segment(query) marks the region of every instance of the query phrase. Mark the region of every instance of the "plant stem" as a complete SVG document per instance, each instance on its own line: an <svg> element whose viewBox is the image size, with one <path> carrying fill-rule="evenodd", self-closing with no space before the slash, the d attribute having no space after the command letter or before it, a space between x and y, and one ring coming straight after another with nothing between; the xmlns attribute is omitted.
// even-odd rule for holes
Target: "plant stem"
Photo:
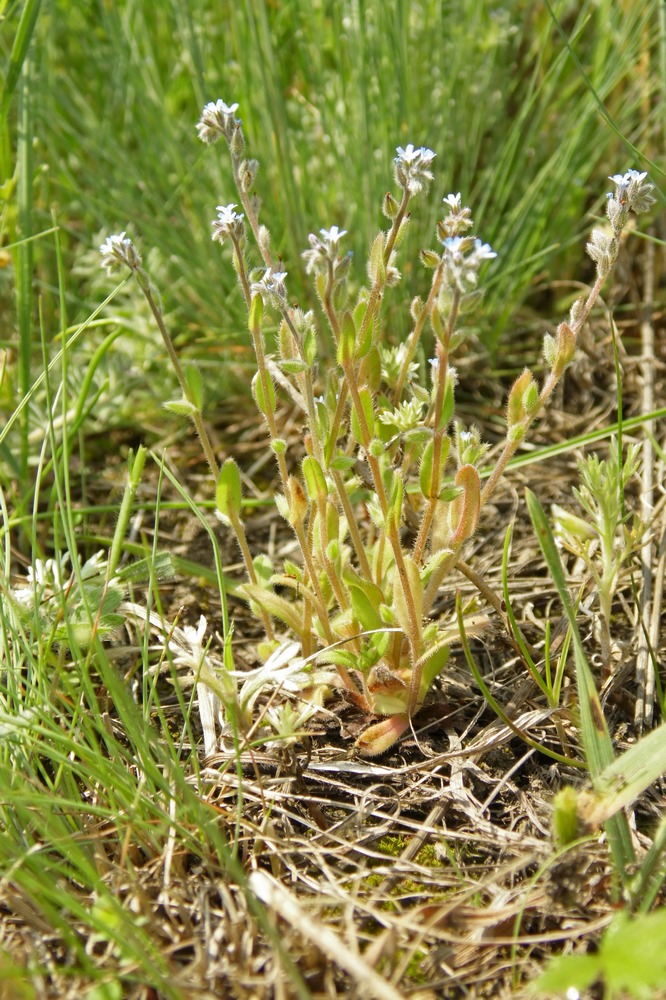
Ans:
<svg viewBox="0 0 666 1000"><path fill-rule="evenodd" d="M152 293L149 280L145 272L139 276L138 268L135 273L139 285L147 301L155 319L161 334L184 397L193 406L192 419L199 437L213 478L217 481L219 474L219 467L200 411L193 398L183 370L163 319L162 312Z"/></svg>
<svg viewBox="0 0 666 1000"><path fill-rule="evenodd" d="M426 322L431 314L442 283L444 270L444 257L436 269L429 295L426 303L416 321L407 343L407 349L403 360L393 396L394 405L397 405L400 401L410 364L416 351L420 337ZM458 307L456 305L456 316Z"/></svg>

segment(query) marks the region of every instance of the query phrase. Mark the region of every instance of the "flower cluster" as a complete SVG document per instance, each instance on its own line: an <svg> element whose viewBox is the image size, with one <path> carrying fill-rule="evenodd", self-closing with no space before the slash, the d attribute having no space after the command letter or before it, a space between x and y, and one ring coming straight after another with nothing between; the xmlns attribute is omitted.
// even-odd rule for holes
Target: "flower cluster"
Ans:
<svg viewBox="0 0 666 1000"><path fill-rule="evenodd" d="M616 252L616 239L612 234L599 230L593 230L590 241L586 246L587 253L594 261L597 266L597 272L601 275L605 275L611 270Z"/></svg>
<svg viewBox="0 0 666 1000"><path fill-rule="evenodd" d="M433 179L433 174L430 168L433 160L436 155L433 151L426 147L415 148L412 144L408 144L406 148L397 147L398 155L395 159L395 178L397 184L411 195L419 194L422 190L427 192L429 184Z"/></svg>
<svg viewBox="0 0 666 1000"><path fill-rule="evenodd" d="M421 422L423 413L423 405L418 399L404 400L394 410L387 410L379 414L379 419L382 424L389 426L395 426L400 434L409 431L419 426Z"/></svg>
<svg viewBox="0 0 666 1000"><path fill-rule="evenodd" d="M586 247L587 253L595 261L598 279L603 280L614 265L619 249L620 242L619 237L626 223L629 212L639 214L647 211L656 200L653 195L654 185L646 181L647 173L630 169L624 174L616 174L608 177L615 185L615 192L607 194L606 212L612 232L594 230Z"/></svg>
<svg viewBox="0 0 666 1000"><path fill-rule="evenodd" d="M479 239L468 237L454 236L445 238L443 242L446 273L446 285L450 288L455 288L462 294L472 291L477 286L479 270L483 262L498 256L490 247Z"/></svg>
<svg viewBox="0 0 666 1000"><path fill-rule="evenodd" d="M220 99L217 102L210 102L205 105L200 118L196 126L199 138L206 144L211 144L223 137L231 144L234 135L240 128L241 122L234 116L238 106L238 102L229 106Z"/></svg>
<svg viewBox="0 0 666 1000"><path fill-rule="evenodd" d="M638 214L646 212L656 200L652 193L655 185L645 181L647 173L630 169L624 174L615 174L608 178L617 186L614 197L610 192L607 196L609 205L614 201L620 207Z"/></svg>
<svg viewBox="0 0 666 1000"><path fill-rule="evenodd" d="M337 226L333 226L328 230L320 229L320 237L314 234L309 234L310 249L305 251L301 255L306 263L306 273L325 272L331 267L334 271L336 267L341 262L339 258L339 243L342 237L346 235L347 230L339 230Z"/></svg>
<svg viewBox="0 0 666 1000"><path fill-rule="evenodd" d="M287 272L279 272L270 267L265 270L261 279L251 285L251 291L252 295L260 295L265 303L267 302L275 306L279 309L283 309L286 305L286 300L287 296L285 282Z"/></svg>
<svg viewBox="0 0 666 1000"><path fill-rule="evenodd" d="M108 237L106 242L100 246L100 252L102 256L102 265L111 276L125 266L133 270L140 268L142 262L139 254L131 240L127 238L124 231L119 234Z"/></svg>
<svg viewBox="0 0 666 1000"><path fill-rule="evenodd" d="M396 345L378 344L381 366L381 375L383 380L389 388L394 389L407 354L407 346L404 341ZM410 360L406 366L406 378L409 382L418 372L419 366L417 362Z"/></svg>
<svg viewBox="0 0 666 1000"><path fill-rule="evenodd" d="M449 212L447 217L442 221L438 223L438 234L442 243L446 238L458 236L472 227L473 223L471 214L471 210L467 207L462 206L461 193L456 194L450 194L443 199L444 204L449 205Z"/></svg>
<svg viewBox="0 0 666 1000"><path fill-rule="evenodd" d="M237 244L245 235L244 213L236 213L236 204L231 204L226 206L217 205L218 218L211 223L213 231L212 235L212 239L223 244L226 239L231 239L234 244Z"/></svg>

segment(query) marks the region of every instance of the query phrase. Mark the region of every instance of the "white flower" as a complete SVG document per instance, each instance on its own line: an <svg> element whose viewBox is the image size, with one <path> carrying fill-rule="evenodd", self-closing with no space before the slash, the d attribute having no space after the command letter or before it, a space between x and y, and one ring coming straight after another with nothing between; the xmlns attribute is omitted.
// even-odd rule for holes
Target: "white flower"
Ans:
<svg viewBox="0 0 666 1000"><path fill-rule="evenodd" d="M200 139L207 144L211 144L217 141L220 137L225 137L229 142L239 122L234 116L238 106L237 102L229 106L219 99L217 102L210 102L205 105L196 127Z"/></svg>
<svg viewBox="0 0 666 1000"><path fill-rule="evenodd" d="M339 230L337 226L332 226L329 230L321 229L320 233L327 244L332 247L336 247L342 237L347 234L347 230Z"/></svg>
<svg viewBox="0 0 666 1000"><path fill-rule="evenodd" d="M226 238L230 238L236 243L244 234L245 230L244 217L244 213L236 213L236 204L231 204L226 206L217 206L218 218L211 223L213 230L212 239L218 241L223 244Z"/></svg>
<svg viewBox="0 0 666 1000"><path fill-rule="evenodd" d="M426 147L415 148L412 144L408 144L405 148L397 147L397 157L395 157L395 173L396 183L413 195L428 189L429 182L433 179L433 174L430 168L433 160L436 155L433 151Z"/></svg>
<svg viewBox="0 0 666 1000"><path fill-rule="evenodd" d="M257 294L261 295L262 299L266 300L280 308L284 307L286 303L286 288L284 280L287 276L287 272L279 272L275 271L271 268L267 268L262 277L258 282L254 282L251 287L251 291L253 295Z"/></svg>
<svg viewBox="0 0 666 1000"><path fill-rule="evenodd" d="M329 264L335 265L338 255L339 243L342 237L346 235L347 230L339 230L337 226L333 226L329 229L320 229L321 240L316 234L309 234L310 249L305 251L301 255L306 262L306 273L317 271L326 270Z"/></svg>
<svg viewBox="0 0 666 1000"><path fill-rule="evenodd" d="M436 154L431 150L426 147L415 148L413 144L408 144L405 148L397 147L398 158L396 156L396 162L400 161L407 167L411 167L420 164L429 166Z"/></svg>
<svg viewBox="0 0 666 1000"><path fill-rule="evenodd" d="M449 195L443 198L443 202L449 206L451 212L459 213L461 210L461 193L454 194L450 193Z"/></svg>
<svg viewBox="0 0 666 1000"><path fill-rule="evenodd" d="M472 290L476 287L478 280L478 272L483 262L497 256L490 246L477 239L470 237L453 236L447 237L443 240L446 269L446 287L455 288L463 294Z"/></svg>
<svg viewBox="0 0 666 1000"><path fill-rule="evenodd" d="M442 242L449 237L454 237L464 232L472 227L473 223L470 209L462 205L461 193L455 194L451 193L443 198L443 203L448 206L449 212L445 219L437 224L437 229L439 238Z"/></svg>
<svg viewBox="0 0 666 1000"><path fill-rule="evenodd" d="M119 234L108 237L106 242L100 246L100 252L102 256L101 266L105 268L110 275L126 266L133 270L141 267L141 258L134 245L126 236L124 231Z"/></svg>

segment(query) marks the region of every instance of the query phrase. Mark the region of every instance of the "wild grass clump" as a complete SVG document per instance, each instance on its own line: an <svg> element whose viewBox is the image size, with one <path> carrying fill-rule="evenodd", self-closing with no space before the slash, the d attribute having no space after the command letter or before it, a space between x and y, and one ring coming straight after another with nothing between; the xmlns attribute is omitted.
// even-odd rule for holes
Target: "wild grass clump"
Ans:
<svg viewBox="0 0 666 1000"><path fill-rule="evenodd" d="M241 519L241 473L233 457L218 468L202 419L203 387L195 369L183 372L163 320L156 295L133 243L123 234L109 238L100 251L108 271L129 266L155 314L184 395L167 406L193 418L215 481L218 516L235 531L248 576L241 592L263 624L260 656L277 665L289 647L292 670L316 663L334 668L347 697L370 717L379 716L356 741L360 752L373 756L386 750L409 728L436 677L445 669L451 646L464 635L482 631L486 623L474 599L447 618L431 619L433 604L452 569L461 562L465 546L508 463L573 360L578 337L616 261L629 214L645 212L655 200L645 173L632 170L611 177L614 187L606 202L607 228L594 230L587 249L596 266L596 280L588 295L574 301L568 319L543 340L545 375L541 383L527 366L508 393L504 447L492 461L477 428L455 419L456 355L469 335L468 318L482 300L481 273L497 253L473 233L473 215L458 193L443 198L446 211L433 233L435 249L420 250L420 264L433 272L428 297L412 299L409 309L411 329L405 342L394 344L382 307L387 289L400 284L399 251L412 220L412 206L433 182L435 154L429 147L399 146L394 162L395 193L387 192L381 206L388 225L374 237L367 261L367 285L352 297L348 281L350 258L342 249L345 231L333 226L312 234L302 255L322 306L318 316L289 300L286 272L274 253L270 231L260 221L260 200L253 190L260 163L250 157L237 107L219 100L205 106L197 126L199 138L209 146L222 139L228 147L239 203L220 204L211 238L231 248L232 262L246 305L256 364L251 393L266 425L267 445L275 456L282 491L275 496L276 507L296 539L300 558L273 567L265 553L252 554ZM305 428L302 446L292 455L277 422L277 386L285 386L302 411ZM267 344L273 316L277 321L274 354Z"/></svg>

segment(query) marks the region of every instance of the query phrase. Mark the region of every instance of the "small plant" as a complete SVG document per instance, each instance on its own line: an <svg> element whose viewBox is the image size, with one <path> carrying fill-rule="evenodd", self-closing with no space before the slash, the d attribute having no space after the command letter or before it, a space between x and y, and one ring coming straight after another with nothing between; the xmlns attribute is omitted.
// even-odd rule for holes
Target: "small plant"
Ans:
<svg viewBox="0 0 666 1000"><path fill-rule="evenodd" d="M599 632L602 666L605 675L609 677L612 667L611 610L621 568L640 544L641 528L636 517L628 524L632 512L625 510L624 499L627 486L638 468L638 447L630 444L624 462L615 439L612 440L609 459L600 460L597 455L590 455L579 463L580 487L572 490L588 518L582 518L555 504L550 508L555 518L555 535L564 547L582 560L593 578L599 602Z"/></svg>
<svg viewBox="0 0 666 1000"><path fill-rule="evenodd" d="M640 914L633 918L624 911L617 914L605 932L596 953L560 956L552 961L546 970L530 988L530 994L539 997L550 997L555 993L570 1000L580 1000L584 991L597 981L603 981L605 998L631 998L635 1000L647 1000L664 994L659 992L666 978L666 913L663 909L650 914Z"/></svg>
<svg viewBox="0 0 666 1000"><path fill-rule="evenodd" d="M286 628L304 661L334 666L348 698L370 715L384 716L362 734L357 745L365 755L381 754L406 731L461 633L456 616L434 622L429 616L440 589L476 529L481 508L489 500L507 464L574 357L577 338L616 259L629 212L645 211L654 200L645 174L633 171L611 178L616 188L606 203L611 234L594 231L588 251L597 263L597 278L589 295L574 302L569 319L543 342L547 373L541 386L527 367L511 388L508 401L506 442L482 488L481 475L488 449L477 429L454 420L456 375L452 357L468 335L464 320L481 301L480 272L497 254L473 234L472 215L457 193L445 197L446 214L435 229L437 248L420 251L421 264L433 272L428 298L411 300L411 332L404 343L391 345L382 311L385 290L401 282L397 254L411 220L411 203L431 185L435 152L425 147L398 147L393 170L398 194L386 193L382 207L388 227L376 235L368 256L368 285L352 299L348 283L349 257L340 250L346 232L334 226L311 235L302 259L314 282L328 331L324 337L319 318L289 302L285 272L272 251L269 230L259 222L260 204L253 190L259 164L248 156L237 104L207 103L196 129L205 144L226 140L242 212L236 204L219 205L211 238L232 248L232 263L246 302L257 369L251 388L264 421L282 485L275 504L297 539L301 558L273 568L263 553L253 558L241 521L241 476L234 459L227 459L219 472L209 448L201 414L203 392L196 377L176 369L183 391L181 410L193 418L217 482L216 501L219 515L236 533L249 578L241 591L263 622L266 640L259 648L264 659L281 647L277 629ZM134 246L122 233L102 246L103 263L110 271L127 264L153 308L172 361L175 357L155 296ZM287 385L302 408L307 427L302 455L290 456L277 419L276 384ZM476 633L485 627L473 601L462 611L466 632ZM269 356L265 334L271 313L278 319L277 357ZM257 269L249 251L250 234L260 254ZM428 339L435 341L431 358L423 363Z"/></svg>

